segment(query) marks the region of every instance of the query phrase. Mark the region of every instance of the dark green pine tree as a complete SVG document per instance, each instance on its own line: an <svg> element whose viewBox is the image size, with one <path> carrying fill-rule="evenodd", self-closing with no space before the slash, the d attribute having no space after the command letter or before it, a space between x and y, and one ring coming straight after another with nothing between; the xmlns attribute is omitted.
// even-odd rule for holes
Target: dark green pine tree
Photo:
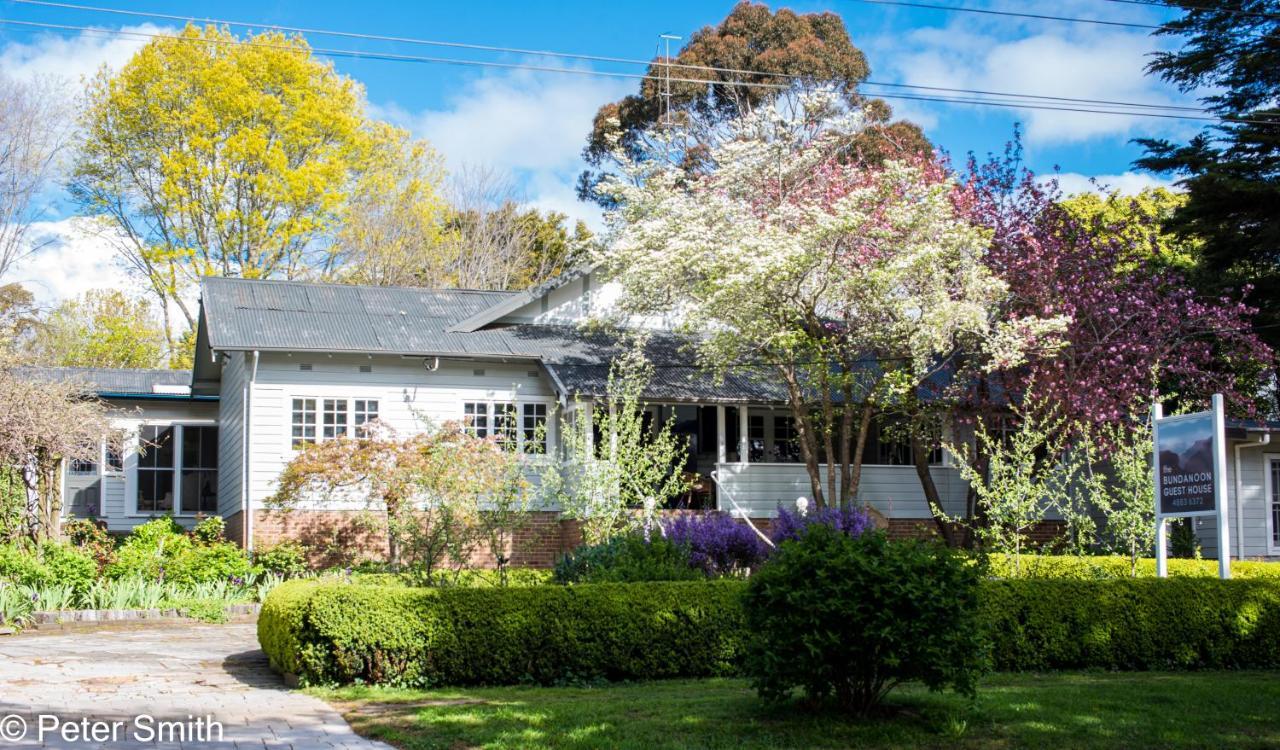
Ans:
<svg viewBox="0 0 1280 750"><path fill-rule="evenodd" d="M1251 284L1255 289L1249 301L1260 308L1259 332L1275 349L1280 343L1280 0L1166 0L1167 4L1182 11L1181 17L1167 23L1155 34L1182 38L1181 49L1157 54L1147 69L1185 92L1205 91L1201 99L1207 110L1223 119L1181 145L1156 139L1139 139L1147 154L1136 165L1155 172L1177 174L1188 195L1188 202L1173 215L1169 228L1184 237L1204 240L1199 267L1200 285L1207 293Z"/></svg>

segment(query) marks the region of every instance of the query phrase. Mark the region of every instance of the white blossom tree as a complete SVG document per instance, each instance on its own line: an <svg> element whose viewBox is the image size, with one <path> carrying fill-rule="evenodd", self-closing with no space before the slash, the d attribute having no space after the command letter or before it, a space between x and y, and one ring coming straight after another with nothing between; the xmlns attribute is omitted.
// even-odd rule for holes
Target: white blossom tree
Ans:
<svg viewBox="0 0 1280 750"><path fill-rule="evenodd" d="M632 314L674 316L699 337L701 364L720 374L746 363L766 365L786 387L800 451L817 505L851 504L856 497L861 455L872 413L914 393L963 351L991 367L1017 365L1028 342L1062 324L1060 320L1000 320L997 315L1007 287L982 264L988 241L984 231L966 221L953 203L957 184L938 162L916 158L871 163L860 159L853 145L867 117L824 89L787 96L727 124L704 155L705 170L693 175L679 167L679 154L633 162L620 150L625 175L603 185L618 208L605 215L609 231L597 257L608 275L622 285L621 310ZM824 489L820 465L830 467ZM943 514L933 494L934 515Z"/></svg>

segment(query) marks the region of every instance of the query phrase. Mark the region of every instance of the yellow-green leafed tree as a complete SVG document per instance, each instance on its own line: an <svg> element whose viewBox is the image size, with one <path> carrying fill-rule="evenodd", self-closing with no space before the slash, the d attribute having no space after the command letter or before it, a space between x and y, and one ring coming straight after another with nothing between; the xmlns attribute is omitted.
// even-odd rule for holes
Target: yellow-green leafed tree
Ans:
<svg viewBox="0 0 1280 750"><path fill-rule="evenodd" d="M225 28L188 26L176 35L150 41L116 74L104 69L89 85L82 120L83 139L70 185L84 213L101 217L119 238L123 256L150 284L166 317L170 303L193 325L191 285L206 275L291 278L325 268L333 237L352 192L372 166L388 162L375 156L386 148L399 149L407 134L368 117L362 87L315 58L303 38L271 32L239 39Z"/></svg>
<svg viewBox="0 0 1280 750"><path fill-rule="evenodd" d="M90 290L79 297L65 301L51 311L46 318L38 323L31 344L33 360L43 365L136 368L155 368L165 366L165 334L149 302L128 297L119 290Z"/></svg>
<svg viewBox="0 0 1280 750"><path fill-rule="evenodd" d="M1147 188L1135 195L1126 195L1116 190L1104 196L1093 193L1081 193L1065 199L1061 205L1090 231L1099 231L1114 236L1125 247L1139 249L1140 254L1132 259L1151 261L1161 266L1188 273L1195 271L1202 241L1185 239L1165 230L1168 221L1176 210L1187 202L1187 195L1162 188Z"/></svg>

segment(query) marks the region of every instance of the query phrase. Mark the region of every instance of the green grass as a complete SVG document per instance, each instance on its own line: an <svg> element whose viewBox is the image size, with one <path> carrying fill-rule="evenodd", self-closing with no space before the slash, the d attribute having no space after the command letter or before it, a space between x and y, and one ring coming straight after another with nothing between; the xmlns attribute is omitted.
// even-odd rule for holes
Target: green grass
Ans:
<svg viewBox="0 0 1280 750"><path fill-rule="evenodd" d="M795 705L770 706L761 702L742 680L687 680L564 688L517 687L422 691L353 686L339 689L313 689L309 692L336 704L360 734L414 750L478 748L536 750L540 748L661 750L667 748L946 748L1280 748L1280 673L1272 672L1001 674L985 679L975 704L952 694L933 694L910 685L892 694L884 717L859 722Z"/></svg>

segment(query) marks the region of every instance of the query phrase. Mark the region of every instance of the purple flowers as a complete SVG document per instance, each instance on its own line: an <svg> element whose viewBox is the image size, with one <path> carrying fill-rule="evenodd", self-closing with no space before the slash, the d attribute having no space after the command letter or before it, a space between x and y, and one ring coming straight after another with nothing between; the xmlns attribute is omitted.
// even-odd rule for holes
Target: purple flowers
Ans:
<svg viewBox="0 0 1280 750"><path fill-rule="evenodd" d="M725 514L681 515L662 521L663 535L674 544L687 548L690 565L701 570L710 577L744 574L759 566L768 555L769 548L751 527Z"/></svg>
<svg viewBox="0 0 1280 750"><path fill-rule="evenodd" d="M770 537L775 544L798 538L808 526L817 524L830 526L850 536L855 537L874 529L874 522L869 515L857 509L825 508L802 514L789 511L780 505L776 516L771 527Z"/></svg>

